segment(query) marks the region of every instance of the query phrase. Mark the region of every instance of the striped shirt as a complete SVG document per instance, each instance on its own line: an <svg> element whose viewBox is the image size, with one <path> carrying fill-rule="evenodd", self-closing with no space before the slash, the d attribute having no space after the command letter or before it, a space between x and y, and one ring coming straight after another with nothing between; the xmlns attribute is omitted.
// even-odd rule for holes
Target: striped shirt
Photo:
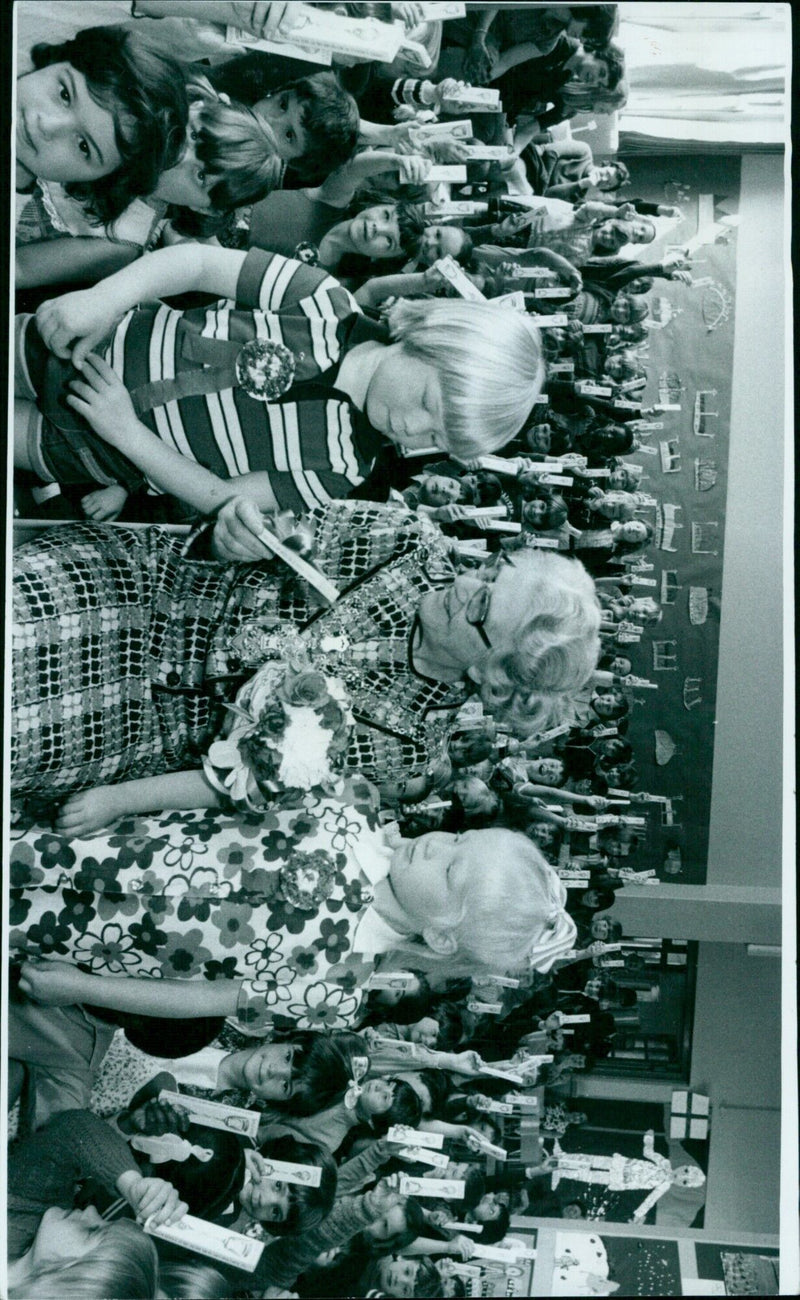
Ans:
<svg viewBox="0 0 800 1300"><path fill-rule="evenodd" d="M299 513L346 495L366 477L383 440L334 382L345 351L368 338L389 342L385 329L364 318L351 295L326 271L257 248L248 252L238 279L235 301L220 300L207 307L180 311L161 303L147 303L128 312L116 329L104 356L129 389L141 421L173 449L225 479L252 472L266 472L280 507ZM293 354L296 368L290 389L275 401L258 401L237 383L234 360L239 349L255 338L284 344ZM218 385L210 392L183 394L197 371L219 373Z"/></svg>

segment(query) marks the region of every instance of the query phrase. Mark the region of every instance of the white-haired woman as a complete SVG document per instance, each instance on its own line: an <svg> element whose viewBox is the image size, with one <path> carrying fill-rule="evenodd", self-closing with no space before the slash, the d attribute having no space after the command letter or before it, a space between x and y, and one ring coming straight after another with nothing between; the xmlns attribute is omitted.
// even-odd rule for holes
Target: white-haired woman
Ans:
<svg viewBox="0 0 800 1300"><path fill-rule="evenodd" d="M227 791L249 810L274 806L276 782L292 785L285 772L265 771L264 711L284 665L297 664L314 676L303 699L315 708L333 679L353 715L349 727L331 714L332 729L343 737L336 769L365 776L392 802L400 784L421 779L444 754L456 710L476 693L493 717L525 736L567 718L575 695L591 679L598 658L600 611L593 583L579 562L538 550L501 557L483 568L457 574L447 541L435 526L400 507L352 501L332 502L307 516L318 566L341 590L336 604L322 612L295 574L269 559L260 535L265 517L249 499L234 499L224 505L213 527L185 540L155 528L134 532L81 525L27 544L16 552L12 724L12 788L16 794L63 800L55 830L75 837L107 825L122 815L162 809L217 807ZM239 711L227 741L202 761L210 743L220 736L239 688ZM282 734L287 721L270 724Z"/></svg>

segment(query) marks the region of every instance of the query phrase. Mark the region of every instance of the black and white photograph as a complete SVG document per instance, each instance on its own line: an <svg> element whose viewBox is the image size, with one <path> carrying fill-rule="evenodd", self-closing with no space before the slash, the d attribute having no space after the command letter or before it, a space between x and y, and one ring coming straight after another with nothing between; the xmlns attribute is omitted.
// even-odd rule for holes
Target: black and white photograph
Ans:
<svg viewBox="0 0 800 1300"><path fill-rule="evenodd" d="M799 1293L795 890L790 3L521 3L262 0L13 0L3 15L10 167L3 843L3 1294L10 1300L270 1300L274 1298L791 1295Z"/></svg>

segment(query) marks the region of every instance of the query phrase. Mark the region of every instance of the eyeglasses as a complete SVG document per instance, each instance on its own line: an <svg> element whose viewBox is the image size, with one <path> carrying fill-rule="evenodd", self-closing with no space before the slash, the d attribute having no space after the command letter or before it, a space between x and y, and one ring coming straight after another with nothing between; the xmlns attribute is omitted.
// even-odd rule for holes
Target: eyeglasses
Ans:
<svg viewBox="0 0 800 1300"><path fill-rule="evenodd" d="M486 647L492 649L492 644L485 627L491 603L492 585L498 574L506 564L513 567L513 562L506 552L500 551L490 568L483 570L488 574L482 581L481 587L474 593L467 603L464 610L465 621L474 628Z"/></svg>

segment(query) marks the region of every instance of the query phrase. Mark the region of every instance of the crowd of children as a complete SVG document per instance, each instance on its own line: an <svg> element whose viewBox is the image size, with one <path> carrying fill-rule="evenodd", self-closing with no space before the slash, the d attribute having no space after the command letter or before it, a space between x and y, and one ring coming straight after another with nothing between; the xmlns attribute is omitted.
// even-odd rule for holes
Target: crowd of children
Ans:
<svg viewBox="0 0 800 1300"><path fill-rule="evenodd" d="M16 95L17 289L14 426L17 514L38 517L43 532L16 551L12 762L10 1100L19 1108L8 1173L10 1297L456 1296L468 1294L473 1267L507 1240L513 1214L583 1217L587 1206L568 1180L651 1192L633 1216L638 1222L671 1187L703 1180L695 1167L672 1168L646 1135L643 1161L562 1150L560 1140L586 1118L566 1105L574 1075L605 1059L636 995L607 966L623 935L613 911L656 794L641 790L627 724L633 698L653 685L635 673L632 648L661 614L647 557L659 513L643 465L654 409L644 407L650 291L657 276L692 284L687 256L639 257L681 210L622 197L629 170L560 128L579 112L619 108L627 93L616 5L237 4L216 0L139 0L56 44L21 45Z"/></svg>

